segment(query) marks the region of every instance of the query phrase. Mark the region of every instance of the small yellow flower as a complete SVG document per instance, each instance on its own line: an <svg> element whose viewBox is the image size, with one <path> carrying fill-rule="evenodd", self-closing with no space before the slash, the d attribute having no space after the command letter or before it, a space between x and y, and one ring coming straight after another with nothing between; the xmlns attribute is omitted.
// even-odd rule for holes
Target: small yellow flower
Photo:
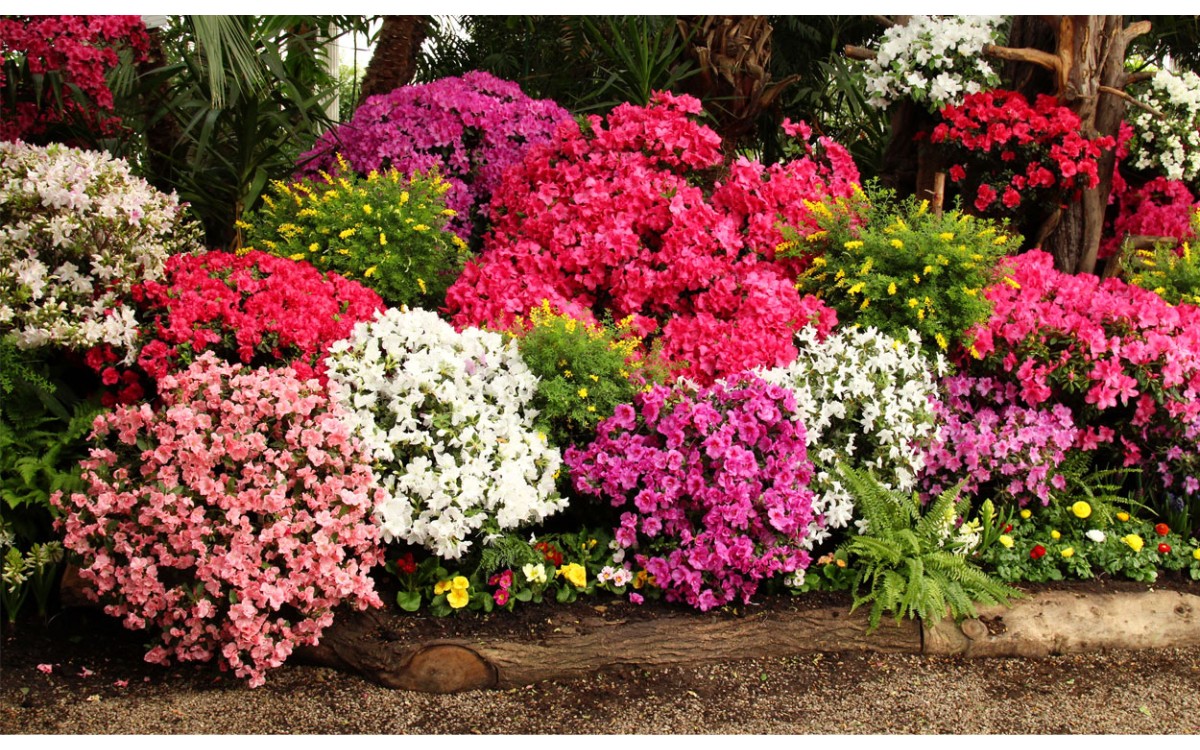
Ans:
<svg viewBox="0 0 1200 750"><path fill-rule="evenodd" d="M377 266L373 265L364 271L364 277L369 278L375 274L377 270Z"/></svg>
<svg viewBox="0 0 1200 750"><path fill-rule="evenodd" d="M860 310L866 310L869 306L870 302L870 298L865 298L860 306Z"/></svg>
<svg viewBox="0 0 1200 750"><path fill-rule="evenodd" d="M409 195L408 191L402 191L399 200L399 204L402 205L406 204L409 200Z"/></svg>
<svg viewBox="0 0 1200 750"><path fill-rule="evenodd" d="M427 287L422 277L417 279L418 286L422 294L427 293Z"/></svg>
<svg viewBox="0 0 1200 750"><path fill-rule="evenodd" d="M940 348L944 350L948 349L948 342L946 338L941 332L935 334L935 340ZM925 311L921 310L920 312L922 313Z"/></svg>
<svg viewBox="0 0 1200 750"><path fill-rule="evenodd" d="M895 295L897 291L896 283L890 282L887 290L889 295Z"/></svg>
<svg viewBox="0 0 1200 750"><path fill-rule="evenodd" d="M373 207L369 204L364 204L362 208L365 214L370 215L373 211Z"/></svg>
<svg viewBox="0 0 1200 750"><path fill-rule="evenodd" d="M1077 517L1081 519L1086 519L1092 514L1092 507L1086 502L1081 500L1074 503L1071 507L1072 513Z"/></svg>
<svg viewBox="0 0 1200 750"><path fill-rule="evenodd" d="M909 308L915 308L919 306L920 302L914 298L909 298L908 303Z"/></svg>
<svg viewBox="0 0 1200 750"><path fill-rule="evenodd" d="M587 584L587 576L586 569L581 565L577 563L569 563L558 569L557 574L565 578L569 582L578 588L585 588Z"/></svg>
<svg viewBox="0 0 1200 750"><path fill-rule="evenodd" d="M1015 289L1021 289L1021 285L1015 280L1010 277L1006 277L1002 280L1011 287Z"/></svg>
<svg viewBox="0 0 1200 750"><path fill-rule="evenodd" d="M903 241L897 238L893 238L890 242L892 247L898 249L903 249L904 245Z"/></svg>
<svg viewBox="0 0 1200 750"><path fill-rule="evenodd" d="M848 241L844 243L844 247L851 250L858 249L864 246L862 241L853 240L855 241Z"/></svg>
<svg viewBox="0 0 1200 750"><path fill-rule="evenodd" d="M343 230L339 234L339 238L344 239L348 238L352 236L356 233L356 228L348 228Z"/></svg>
<svg viewBox="0 0 1200 750"><path fill-rule="evenodd" d="M1069 558L1074 555L1074 551L1073 547L1069 547L1062 550L1061 554L1063 558Z"/></svg>
<svg viewBox="0 0 1200 750"><path fill-rule="evenodd" d="M1199 560L1200 560L1200 548L1198 548L1193 551L1192 555L1194 559Z"/></svg>
<svg viewBox="0 0 1200 750"><path fill-rule="evenodd" d="M926 275L927 275L931 274L933 270L934 270L932 265L926 265L923 270L922 273Z"/></svg>
<svg viewBox="0 0 1200 750"><path fill-rule="evenodd" d="M448 580L442 580L437 583L434 588L434 595L440 595L451 589L451 581L447 579Z"/></svg>
<svg viewBox="0 0 1200 750"><path fill-rule="evenodd" d="M938 235L939 239L946 242L952 241L954 238L954 234L950 232L943 232Z"/></svg>
<svg viewBox="0 0 1200 750"><path fill-rule="evenodd" d="M578 389L578 394L579 398L584 399L588 398L588 389L585 387Z"/></svg>
<svg viewBox="0 0 1200 750"><path fill-rule="evenodd" d="M848 289L848 293L853 295L861 292L864 288L864 283L860 282L853 285Z"/></svg>
<svg viewBox="0 0 1200 750"><path fill-rule="evenodd" d="M413 226L414 231L422 232L423 231L428 231L430 227L426 225L422 224L417 224Z"/></svg>
<svg viewBox="0 0 1200 750"><path fill-rule="evenodd" d="M1053 530L1049 533L1052 539L1057 541L1061 538L1061 534L1058 530Z"/></svg>
<svg viewBox="0 0 1200 750"><path fill-rule="evenodd" d="M463 589L452 589L447 596L447 602L452 608L457 609L465 607L469 602L470 596L467 590Z"/></svg>
<svg viewBox="0 0 1200 750"><path fill-rule="evenodd" d="M1116 519L1122 522L1126 522L1130 520L1130 514L1124 511L1116 512Z"/></svg>
<svg viewBox="0 0 1200 750"><path fill-rule="evenodd" d="M453 578L450 583L450 588L453 590L465 590L469 589L469 580L465 577L460 575Z"/></svg>
<svg viewBox="0 0 1200 750"><path fill-rule="evenodd" d="M1120 539L1128 545L1135 553L1140 551L1144 545L1144 540L1138 535L1134 534L1130 534Z"/></svg>
<svg viewBox="0 0 1200 750"><path fill-rule="evenodd" d="M317 252L320 248L319 243L314 242L309 245L308 250L310 252Z"/></svg>
<svg viewBox="0 0 1200 750"><path fill-rule="evenodd" d="M997 540L1000 544L1006 548L1012 548L1014 545L1014 541L1012 537L1008 535L1001 535Z"/></svg>
<svg viewBox="0 0 1200 750"><path fill-rule="evenodd" d="M289 256L290 260L298 261L303 260L305 257L303 253L296 253Z"/></svg>
<svg viewBox="0 0 1200 750"><path fill-rule="evenodd" d="M1020 512L1020 517L1023 519L1029 519L1032 514L1030 510L1026 509L1022 509Z"/></svg>

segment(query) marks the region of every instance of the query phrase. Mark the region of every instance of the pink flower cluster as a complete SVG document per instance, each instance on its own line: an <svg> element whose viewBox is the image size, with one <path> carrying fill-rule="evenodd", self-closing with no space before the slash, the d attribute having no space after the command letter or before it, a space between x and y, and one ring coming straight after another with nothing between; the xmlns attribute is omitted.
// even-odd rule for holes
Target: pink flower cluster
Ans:
<svg viewBox="0 0 1200 750"><path fill-rule="evenodd" d="M939 437L927 451L921 486L931 495L936 495L965 479L964 493L974 495L986 486L992 491L988 494L1023 506L1035 500L1044 505L1049 505L1051 489L1063 490L1066 479L1057 469L1077 442L1078 431L1071 409L1060 403L1035 408L1021 405L1015 383L989 378L951 376L942 381L948 397L934 405L941 422Z"/></svg>
<svg viewBox="0 0 1200 750"><path fill-rule="evenodd" d="M114 109L113 97L105 75L119 63L117 47L129 47L133 52L135 60L145 59L149 43L145 27L139 16L67 16L0 17L0 60L24 59L30 74L38 78L52 73L61 76L61 89L57 91L14 91L15 102L6 101L0 113L0 140L29 140L43 133L49 125L59 122L66 116L82 118L102 134L113 134L120 123L119 118L105 116ZM0 65L0 87L11 88L20 86L20 82L6 80L4 66ZM76 88L86 99L90 106L81 106L71 93ZM61 97L63 112L48 104Z"/></svg>
<svg viewBox="0 0 1200 750"><path fill-rule="evenodd" d="M203 351L214 351L225 359L251 365L290 363L303 380L323 373L325 352L330 344L349 335L355 323L369 319L384 306L376 292L331 272L323 274L310 264L253 251L243 255L212 251L197 255L175 255L167 260L163 282L148 281L132 288L141 328L137 364L152 382L183 368ZM144 390L133 370L120 371L117 353L106 345L89 351L85 359L108 387L120 386L115 396L107 394L107 402L132 403L143 398Z"/></svg>
<svg viewBox="0 0 1200 750"><path fill-rule="evenodd" d="M806 568L810 559L801 544L811 521L814 496L808 485L814 468L807 458L804 427L796 419L792 392L747 374L730 383L720 382L702 390L660 385L617 408L614 416L599 425L597 440L584 449L570 448L564 456L579 492L609 499L614 507L626 508L614 533L621 548L641 550L636 557L671 601L683 601L704 611L740 598L748 602L764 579Z"/></svg>
<svg viewBox="0 0 1200 750"><path fill-rule="evenodd" d="M560 125L552 142L531 149L522 163L507 173L492 202L494 224L480 257L470 263L446 295L455 325L506 327L544 300L573 317L590 320L610 314L616 319L632 316L641 335L659 330L665 356L684 365L683 373L703 383L753 367L784 365L796 356L792 335L805 324L817 324L824 334L837 322L835 313L818 300L801 298L793 283L802 260L775 261L774 248L785 240L777 226L784 223L803 232L817 229L805 202L852 194L859 176L845 150L826 138L821 141L825 158L806 157L768 167L741 157L730 165L721 181L712 182L711 174L722 167L720 140L714 131L690 118L701 111L695 98L658 93L649 106L620 105L604 121L593 115L584 129L571 120ZM797 134L808 135L803 126L791 126Z"/></svg>
<svg viewBox="0 0 1200 750"><path fill-rule="evenodd" d="M82 463L86 492L53 495L65 546L81 557L80 575L108 614L122 618L129 629L158 628L162 641L145 656L151 662L218 660L255 686L263 683L265 670L281 665L296 645L315 643L338 605L382 606L367 572L380 560L379 531L370 518L379 493L367 459L317 382L299 379L292 369L249 369L221 362L208 352L184 372L161 378L162 409L123 407L96 417L91 457Z"/></svg>
<svg viewBox="0 0 1200 750"><path fill-rule="evenodd" d="M471 235L474 221L483 213L506 168L518 162L529 147L548 141L556 124L571 115L552 101L529 99L515 83L504 81L484 72L478 71L405 87L368 98L351 120L325 133L310 151L300 156L297 177L320 179L320 171L336 172L336 154L341 154L353 170L365 176L372 170L398 169L408 175L436 168L451 185L446 197L447 207L457 212L448 227L466 241Z"/></svg>
<svg viewBox="0 0 1200 750"><path fill-rule="evenodd" d="M1099 179L1097 159L1104 149L1112 149L1116 143L1110 136L1088 140L1080 135L1080 117L1051 96L1039 95L1032 106L1018 91L990 90L967 95L961 105L947 105L940 113L943 121L934 128L930 138L932 143L947 143L967 152L969 162L957 163L950 168L951 180L977 185L973 206L980 212L1011 213L1025 201L1044 202L1052 197L1095 186ZM998 197L1003 208L993 206Z"/></svg>
<svg viewBox="0 0 1200 750"><path fill-rule="evenodd" d="M988 324L976 330L976 348L984 359L969 364L971 372L1014 384L1018 401L1030 407L1059 403L1070 407L1079 429L1077 446L1086 450L1112 449L1124 465L1146 468L1148 478L1156 472L1164 487L1197 487L1196 471L1200 458L1196 438L1200 423L1200 309L1189 305L1171 306L1156 294L1113 278L1102 281L1093 275L1067 275L1054 270L1052 257L1042 251L1031 251L1013 259L1010 277L985 292L995 307Z"/></svg>
<svg viewBox="0 0 1200 750"><path fill-rule="evenodd" d="M1195 235L1190 222L1194 210L1200 209L1200 205L1185 183L1159 176L1139 188L1130 188L1118 193L1119 212L1101 243L1099 257L1109 257L1118 251L1127 236L1138 235L1174 238L1180 244L1193 239Z"/></svg>

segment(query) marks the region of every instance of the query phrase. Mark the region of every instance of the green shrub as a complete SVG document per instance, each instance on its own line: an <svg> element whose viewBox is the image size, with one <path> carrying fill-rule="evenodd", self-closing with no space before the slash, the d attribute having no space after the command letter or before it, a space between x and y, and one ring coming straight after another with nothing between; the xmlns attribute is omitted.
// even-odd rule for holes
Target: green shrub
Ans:
<svg viewBox="0 0 1200 750"><path fill-rule="evenodd" d="M836 310L841 323L874 327L894 337L904 339L909 328L919 332L925 353L930 354L960 346L969 351L972 342L966 338L969 328L987 319L991 308L982 290L994 281L993 270L1000 258L1019 247L1020 238L1008 234L1004 226L951 210L939 216L928 210L928 203L910 199L894 205L888 192L873 190L871 199L864 197L813 206L821 230L802 239L785 227L784 235L790 239L777 251L784 256L817 254L797 282L801 291L818 297Z"/></svg>
<svg viewBox="0 0 1200 750"><path fill-rule="evenodd" d="M395 170L358 177L345 168L344 175L321 182L306 180L290 184L275 182L263 205L236 226L246 233L242 243L243 251L255 249L291 259L308 261L322 271L331 271L360 282L376 291L390 305L437 309L443 305L446 288L456 279L468 255L465 242L444 227L454 212L445 206L444 196L450 185L434 172L407 178Z"/></svg>
<svg viewBox="0 0 1200 750"><path fill-rule="evenodd" d="M1167 245L1161 245L1152 250L1141 250L1123 257L1122 266L1124 277L1132 284L1154 292L1171 305L1185 304L1200 305L1200 259L1191 251L1190 243L1184 242L1178 253ZM1195 215L1200 217L1200 211Z"/></svg>

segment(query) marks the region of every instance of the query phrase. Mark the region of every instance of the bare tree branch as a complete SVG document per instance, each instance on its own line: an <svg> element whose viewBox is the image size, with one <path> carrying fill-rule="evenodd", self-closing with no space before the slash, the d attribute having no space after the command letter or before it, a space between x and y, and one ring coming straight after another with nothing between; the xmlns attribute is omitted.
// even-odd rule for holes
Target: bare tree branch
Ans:
<svg viewBox="0 0 1200 750"><path fill-rule="evenodd" d="M1098 89L1102 92L1116 96L1137 107L1162 119L1166 119L1166 115L1158 110L1140 101L1123 90L1101 84Z"/></svg>

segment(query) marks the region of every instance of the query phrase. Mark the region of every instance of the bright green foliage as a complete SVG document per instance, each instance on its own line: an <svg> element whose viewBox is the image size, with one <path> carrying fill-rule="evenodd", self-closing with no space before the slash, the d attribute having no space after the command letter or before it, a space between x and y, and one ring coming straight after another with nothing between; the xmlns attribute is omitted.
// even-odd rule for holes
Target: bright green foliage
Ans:
<svg viewBox="0 0 1200 750"><path fill-rule="evenodd" d="M613 415L616 405L632 402L634 397L649 381L660 379L636 352L641 341L622 324L615 327L589 324L552 311L548 301L532 310L527 321L517 321L519 349L523 360L539 380L533 405L538 411L538 427L555 446L583 445L593 441L598 423Z"/></svg>
<svg viewBox="0 0 1200 750"><path fill-rule="evenodd" d="M900 339L909 327L919 332L926 353L945 352L959 346L970 350L969 328L986 320L992 309L982 292L994 279L994 268L1001 257L1018 249L1020 237L1010 235L1002 225L951 210L939 216L929 210L928 203L910 199L893 205L887 192L873 189L870 200L864 194L853 200L811 206L821 229L801 239L786 228L787 242L776 251L782 255L816 255L807 271L798 279L800 292L815 295L837 310L839 322L871 326Z"/></svg>
<svg viewBox="0 0 1200 750"><path fill-rule="evenodd" d="M931 622L942 619L948 611L957 620L976 615L975 604L994 605L1021 596L1020 592L995 580L967 559L966 555L973 545L967 534L955 536L954 519L967 511L969 499L958 500L962 485L947 490L922 510L919 497L886 489L873 477L840 465L839 470L846 485L855 497L855 505L868 525L865 534L849 539L840 549L853 573L851 588L854 599L852 610L870 603L869 629L877 628L883 614L892 612L899 623L905 616ZM964 528L978 528L978 521L963 524Z"/></svg>
<svg viewBox="0 0 1200 750"><path fill-rule="evenodd" d="M1135 253L1125 255L1122 259L1122 267L1124 278L1134 285L1154 292L1173 305L1184 303L1195 305L1200 304L1200 258L1185 241L1178 252L1166 245L1161 245L1152 250L1140 250ZM1200 211L1193 213L1193 224L1200 225ZM1199 226L1196 233L1200 234Z"/></svg>
<svg viewBox="0 0 1200 750"><path fill-rule="evenodd" d="M9 538L7 530L0 529L0 549L6 549L0 563L0 609L11 624L16 621L29 593L33 591L39 616L45 618L48 613L48 604L54 585L58 568L64 557L64 552L61 542L54 541L33 545L29 552L23 554L16 546L7 546Z"/></svg>
<svg viewBox="0 0 1200 750"><path fill-rule="evenodd" d="M237 224L246 234L242 247L309 262L322 271L332 271L374 289L390 305L436 309L443 306L446 288L456 279L468 254L465 242L444 227L454 212L446 207L443 196L450 186L435 173L407 178L395 170L358 177L345 166L340 177L326 177L327 182L302 181L290 185L277 181L272 184L272 195L264 197L264 206Z"/></svg>

